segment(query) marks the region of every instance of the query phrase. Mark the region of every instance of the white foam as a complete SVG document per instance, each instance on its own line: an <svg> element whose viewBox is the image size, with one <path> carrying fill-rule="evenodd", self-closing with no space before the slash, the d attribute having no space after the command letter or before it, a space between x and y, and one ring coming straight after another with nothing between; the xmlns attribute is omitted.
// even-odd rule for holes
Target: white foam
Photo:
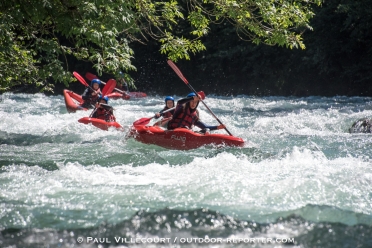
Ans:
<svg viewBox="0 0 372 248"><path fill-rule="evenodd" d="M103 220L114 222L127 218L140 208L154 210L166 207L185 209L205 207L244 219L266 220L277 213L300 209L309 204L333 206L341 209L370 215L372 200L366 196L366 192L371 192L370 136L352 136L344 130L351 119L352 107L345 106L330 108L321 105L331 99L305 98L297 99L275 98L222 98L209 96L206 102L233 134L255 143L258 159L252 159L256 153L245 149L220 150L205 148L189 151L173 151L146 145L133 141L129 142L124 139L125 133L114 130L102 131L93 126L77 123L78 119L88 115L90 111L81 111L71 114L65 112L63 98L24 94L17 96L11 94L0 103L0 131L13 139L28 139L23 145L16 142L0 144L0 155L9 162L1 167L0 180L0 195L5 203L15 201L24 202L27 206L14 205L19 210L36 211L40 208L59 209L64 212L86 209L90 213L70 225L93 225ZM137 119L152 116L164 106L155 96L138 102L120 100L112 102L118 122L127 128ZM204 122L212 125L217 123L204 107L200 107L200 113ZM35 219L21 214L22 218L11 215L21 225L30 225ZM355 118L371 113L370 109L352 113ZM270 111L279 107L279 111Z"/></svg>

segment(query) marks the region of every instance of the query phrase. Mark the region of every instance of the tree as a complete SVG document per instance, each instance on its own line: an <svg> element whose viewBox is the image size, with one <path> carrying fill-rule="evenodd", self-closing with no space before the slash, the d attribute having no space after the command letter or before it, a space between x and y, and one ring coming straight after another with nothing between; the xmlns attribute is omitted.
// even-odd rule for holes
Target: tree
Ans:
<svg viewBox="0 0 372 248"><path fill-rule="evenodd" d="M160 42L160 52L166 54L171 60L190 59L189 52L196 53L206 49L200 38L208 35L210 23L218 23L231 22L235 28L237 35L258 44L278 45L293 48L305 48L301 37L303 30L310 29L309 21L313 16L312 5L322 3L320 0L178 0L35 0L17 0L13 1L1 1L0 6L0 90L4 91L15 85L29 83L48 89L57 81L67 84L73 80L68 61L72 57L78 60L91 62L99 75L103 72L116 73L120 70L127 72L136 68L130 63L134 55L130 45L134 41L145 42L149 39L154 39ZM179 27L186 22L189 27L187 33Z"/></svg>

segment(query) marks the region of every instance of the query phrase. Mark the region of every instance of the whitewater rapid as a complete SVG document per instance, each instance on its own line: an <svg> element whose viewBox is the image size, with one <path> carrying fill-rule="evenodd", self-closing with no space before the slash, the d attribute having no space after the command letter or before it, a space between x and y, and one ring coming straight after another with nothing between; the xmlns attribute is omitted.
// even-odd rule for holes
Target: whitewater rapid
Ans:
<svg viewBox="0 0 372 248"><path fill-rule="evenodd" d="M247 96L225 97L210 95L204 100L233 135L243 138L246 142L245 148L228 148L216 149L207 147L186 151L169 150L153 145L145 145L125 136L134 121L144 117L150 117L163 108L163 96L154 96L133 100L110 100L118 122L125 128L124 133L113 129L103 131L93 126L79 123L77 119L89 115L90 111L67 114L63 96L46 96L42 94L17 94L7 93L2 95L0 105L0 202L1 206L0 225L1 229L20 228L50 228L54 230L94 228L104 223L118 225L132 219L138 211L153 213L167 209L171 211L187 211L206 209L237 219L260 223L276 223L277 219L296 215L311 223L336 223L348 226L359 225L372 226L372 191L371 146L372 136L367 134L349 134L348 129L356 119L372 116L372 98L360 97L253 97ZM205 123L216 125L216 120L200 105L200 116ZM292 235L291 227L284 227ZM177 100L183 96L174 96Z"/></svg>

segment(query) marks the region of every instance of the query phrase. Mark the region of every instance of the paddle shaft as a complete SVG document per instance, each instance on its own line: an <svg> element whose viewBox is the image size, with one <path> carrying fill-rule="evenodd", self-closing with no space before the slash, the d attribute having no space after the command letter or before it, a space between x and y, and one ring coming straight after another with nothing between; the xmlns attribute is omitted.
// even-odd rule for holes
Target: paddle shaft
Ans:
<svg viewBox="0 0 372 248"><path fill-rule="evenodd" d="M176 73L184 82L197 96L198 94L195 89L191 86L185 77L184 77L182 73L178 68L173 62L174 61L168 60L167 62L169 65ZM219 119L213 112L204 102L200 97L200 100L203 104L217 121L221 124L223 124ZM225 128L224 128L226 131L230 136L233 136L225 126Z"/></svg>
<svg viewBox="0 0 372 248"><path fill-rule="evenodd" d="M87 76L89 75L90 78L94 78L93 77L98 79L99 78L95 76L97 75L92 74L88 72L87 74L86 72L86 77L90 80ZM127 93L117 88L115 88L113 89L123 94L127 94ZM105 82L101 80L101 84L102 82L105 86L106 83Z"/></svg>
<svg viewBox="0 0 372 248"><path fill-rule="evenodd" d="M123 94L127 94L127 93L117 88L115 88L113 89ZM106 83L102 81L100 82L103 83L105 86Z"/></svg>
<svg viewBox="0 0 372 248"><path fill-rule="evenodd" d="M163 114L171 111L175 109L176 107L177 106L173 107L169 109L162 111L158 112L161 114ZM157 116L153 116L152 118L156 117Z"/></svg>
<svg viewBox="0 0 372 248"><path fill-rule="evenodd" d="M98 94L97 90L95 90L90 86L88 85L87 87L89 88L94 92Z"/></svg>
<svg viewBox="0 0 372 248"><path fill-rule="evenodd" d="M205 103L201 98L200 100L203 104L208 110L217 121L221 124L223 124L219 119L213 112ZM187 84L192 91L196 94L197 94L196 90L189 84ZM224 130L225 129L227 133L231 136L233 136L227 128L225 126Z"/></svg>

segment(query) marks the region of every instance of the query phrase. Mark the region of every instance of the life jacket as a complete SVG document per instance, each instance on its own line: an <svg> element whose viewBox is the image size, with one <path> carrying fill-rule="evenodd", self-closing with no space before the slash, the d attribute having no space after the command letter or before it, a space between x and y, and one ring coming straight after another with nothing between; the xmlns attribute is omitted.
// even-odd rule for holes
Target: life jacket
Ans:
<svg viewBox="0 0 372 248"><path fill-rule="evenodd" d="M111 113L113 112L107 110L103 108L97 108L97 109L93 116L91 117L104 120L107 122L115 122L116 120L115 116Z"/></svg>
<svg viewBox="0 0 372 248"><path fill-rule="evenodd" d="M173 129L181 127L184 127L191 128L194 123L198 120L198 114L197 110L193 111L188 107L190 105L186 104L185 105L181 105L176 108L175 112L177 112L178 107L179 108L183 108L183 111L177 116L173 116L173 118L169 121L168 125L168 129Z"/></svg>

